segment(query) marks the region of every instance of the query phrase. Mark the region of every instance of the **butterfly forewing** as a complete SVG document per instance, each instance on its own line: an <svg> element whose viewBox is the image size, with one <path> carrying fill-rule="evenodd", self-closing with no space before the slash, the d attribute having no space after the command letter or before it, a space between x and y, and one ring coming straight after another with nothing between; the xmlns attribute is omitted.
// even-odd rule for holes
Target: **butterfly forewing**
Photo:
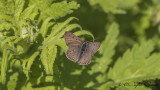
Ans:
<svg viewBox="0 0 160 90"><path fill-rule="evenodd" d="M80 55L81 49L81 47L77 46L79 47L70 47L66 52L66 57L72 61L75 62L77 62Z"/></svg>
<svg viewBox="0 0 160 90"><path fill-rule="evenodd" d="M64 35L65 39L66 45L70 47L73 46L80 46L84 43L83 42L81 39L70 32L68 31L66 31Z"/></svg>
<svg viewBox="0 0 160 90"><path fill-rule="evenodd" d="M93 55L98 51L98 50L100 46L100 42L88 42L88 48L90 51L92 56Z"/></svg>

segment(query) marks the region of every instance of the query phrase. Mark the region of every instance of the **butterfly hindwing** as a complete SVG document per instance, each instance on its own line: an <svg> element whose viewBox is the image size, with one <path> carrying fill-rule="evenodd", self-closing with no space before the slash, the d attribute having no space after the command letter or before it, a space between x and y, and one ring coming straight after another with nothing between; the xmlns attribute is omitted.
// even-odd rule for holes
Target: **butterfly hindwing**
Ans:
<svg viewBox="0 0 160 90"><path fill-rule="evenodd" d="M81 52L81 47L79 46L77 47L69 47L69 48L66 52L66 57L72 61L75 62L77 62Z"/></svg>
<svg viewBox="0 0 160 90"><path fill-rule="evenodd" d="M95 54L98 50L100 46L100 43L98 42L87 42L86 45L85 49L80 58L79 57L79 62L77 62L81 65L87 65L91 63L91 56Z"/></svg>
<svg viewBox="0 0 160 90"><path fill-rule="evenodd" d="M91 60L91 50L89 49L89 45L90 44L86 43L84 51L80 51L82 52L79 58L78 64L81 65L86 65L90 64Z"/></svg>

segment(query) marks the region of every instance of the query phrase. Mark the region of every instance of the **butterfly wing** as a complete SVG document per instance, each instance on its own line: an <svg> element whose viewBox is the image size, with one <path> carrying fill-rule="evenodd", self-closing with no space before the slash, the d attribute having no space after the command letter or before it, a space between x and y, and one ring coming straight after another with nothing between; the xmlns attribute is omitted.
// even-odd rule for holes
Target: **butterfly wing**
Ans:
<svg viewBox="0 0 160 90"><path fill-rule="evenodd" d="M100 42L88 42L86 45L86 47L84 51L80 57L78 64L83 65L87 65L91 63L91 56L95 54L98 50L100 46Z"/></svg>
<svg viewBox="0 0 160 90"><path fill-rule="evenodd" d="M77 62L81 52L81 47L79 46L77 47L69 47L69 48L66 52L66 57L72 61L75 62Z"/></svg>
<svg viewBox="0 0 160 90"><path fill-rule="evenodd" d="M79 60L78 64L81 65L87 65L91 63L91 53L88 51L84 51L81 58Z"/></svg>
<svg viewBox="0 0 160 90"><path fill-rule="evenodd" d="M83 41L81 39L70 32L68 31L66 31L64 35L65 41L67 46L69 46L69 48L66 52L67 59L68 57L71 61L75 62L79 61L77 62L81 65L85 65L90 64L91 60L91 56L95 54L98 50L100 46L100 43L98 42L89 42L87 43L84 51L82 52L81 48L83 44Z"/></svg>
<svg viewBox="0 0 160 90"><path fill-rule="evenodd" d="M98 51L98 50L100 46L100 42L88 42L88 46L92 56L93 55Z"/></svg>
<svg viewBox="0 0 160 90"><path fill-rule="evenodd" d="M67 46L71 47L72 46L80 46L84 43L83 42L81 39L70 32L68 31L66 31L64 35L65 41Z"/></svg>

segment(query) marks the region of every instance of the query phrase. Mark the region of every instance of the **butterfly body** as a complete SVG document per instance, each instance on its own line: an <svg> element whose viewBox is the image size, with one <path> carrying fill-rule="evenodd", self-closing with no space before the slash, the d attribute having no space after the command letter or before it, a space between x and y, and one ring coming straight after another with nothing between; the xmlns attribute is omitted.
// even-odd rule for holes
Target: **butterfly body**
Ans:
<svg viewBox="0 0 160 90"><path fill-rule="evenodd" d="M84 42L82 45L81 50L80 57L79 55L78 62L80 60L82 56L85 51L87 42Z"/></svg>
<svg viewBox="0 0 160 90"><path fill-rule="evenodd" d="M82 46L81 50L84 51L85 51L86 46L87 42L84 42L82 45Z"/></svg>
<svg viewBox="0 0 160 90"><path fill-rule="evenodd" d="M66 31L64 35L65 41L67 46L69 46L69 48L66 52L66 57L69 59L74 62L78 62L79 65L86 65L90 64L91 60L91 56L95 54L98 50L100 46L100 42L83 42L81 39L70 32L68 31Z"/></svg>

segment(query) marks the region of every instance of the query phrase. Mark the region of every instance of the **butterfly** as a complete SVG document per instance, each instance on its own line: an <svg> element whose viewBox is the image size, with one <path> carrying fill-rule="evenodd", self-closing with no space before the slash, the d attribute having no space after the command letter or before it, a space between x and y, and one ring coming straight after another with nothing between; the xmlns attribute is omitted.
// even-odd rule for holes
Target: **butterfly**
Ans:
<svg viewBox="0 0 160 90"><path fill-rule="evenodd" d="M64 35L65 41L67 46L69 47L67 51L66 52L66 57L72 61L74 62L78 62L79 65L87 65L91 63L91 56L95 54L98 50L100 46L100 42L83 42L80 38L76 36L72 33L68 31L66 31Z"/></svg>

